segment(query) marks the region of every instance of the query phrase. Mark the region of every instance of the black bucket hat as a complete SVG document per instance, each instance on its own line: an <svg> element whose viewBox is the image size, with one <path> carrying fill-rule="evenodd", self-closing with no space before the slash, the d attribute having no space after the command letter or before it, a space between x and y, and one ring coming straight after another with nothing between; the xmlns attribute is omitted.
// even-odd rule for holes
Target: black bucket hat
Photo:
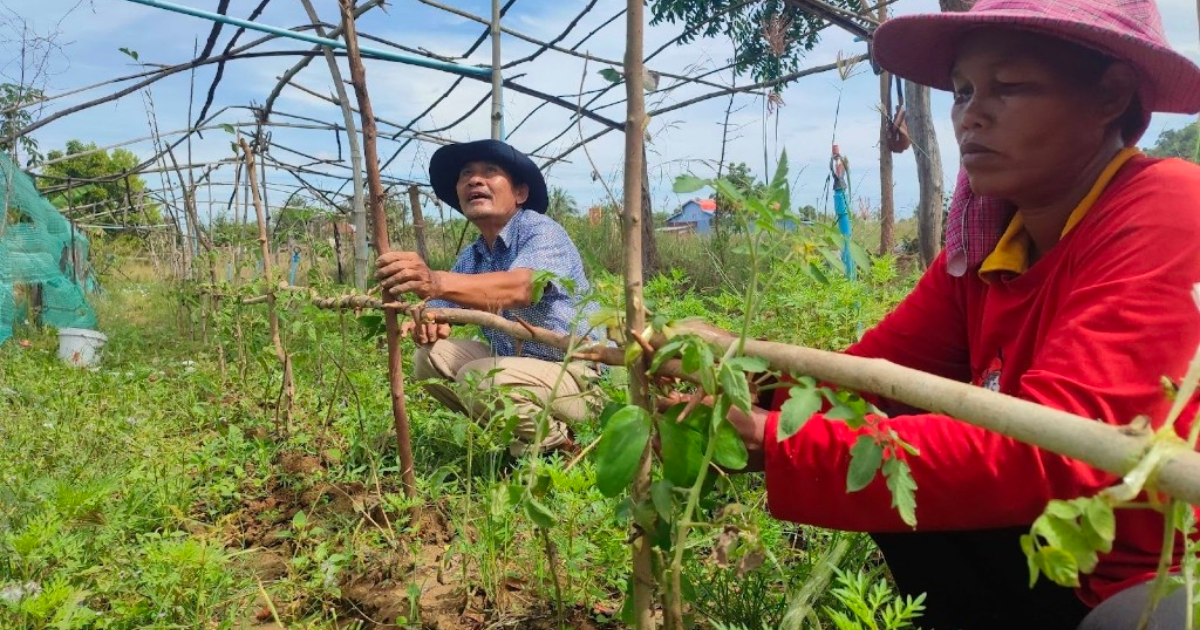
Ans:
<svg viewBox="0 0 1200 630"><path fill-rule="evenodd" d="M548 205L548 192L544 177L536 165L529 157L502 141L487 139L471 142L447 145L435 151L430 161L430 182L438 198L460 212L461 208L456 188L459 175L464 165L472 161L484 161L499 165L511 175L515 185L524 184L529 187L529 195L521 207L544 214Z"/></svg>

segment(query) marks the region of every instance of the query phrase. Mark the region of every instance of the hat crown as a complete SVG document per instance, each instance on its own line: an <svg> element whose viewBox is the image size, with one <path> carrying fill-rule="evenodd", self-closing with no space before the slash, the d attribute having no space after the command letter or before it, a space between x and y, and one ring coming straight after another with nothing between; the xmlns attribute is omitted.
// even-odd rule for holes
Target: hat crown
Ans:
<svg viewBox="0 0 1200 630"><path fill-rule="evenodd" d="M998 15L1017 14L1024 16L1038 15L1051 20L1066 20L1093 27L1123 34L1129 37L1151 42L1164 47L1169 47L1165 35L1160 14L1153 0L979 0L970 8L969 13Z"/></svg>

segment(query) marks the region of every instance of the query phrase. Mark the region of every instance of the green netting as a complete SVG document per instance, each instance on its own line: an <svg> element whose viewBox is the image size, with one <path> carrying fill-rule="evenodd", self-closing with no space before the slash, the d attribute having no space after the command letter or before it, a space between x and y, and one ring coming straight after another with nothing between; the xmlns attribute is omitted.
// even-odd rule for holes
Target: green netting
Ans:
<svg viewBox="0 0 1200 630"><path fill-rule="evenodd" d="M31 179L12 164L7 156L0 154L0 200L5 208L0 221L0 344L11 337L14 323L20 321L38 322L57 328L76 328L95 329L96 317L84 295L94 288L87 265L89 244L86 237L37 191Z"/></svg>

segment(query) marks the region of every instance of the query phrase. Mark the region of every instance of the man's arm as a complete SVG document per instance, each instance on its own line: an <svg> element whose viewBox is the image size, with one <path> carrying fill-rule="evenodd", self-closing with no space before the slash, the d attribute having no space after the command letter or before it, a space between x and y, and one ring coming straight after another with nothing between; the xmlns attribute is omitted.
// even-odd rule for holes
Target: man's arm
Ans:
<svg viewBox="0 0 1200 630"><path fill-rule="evenodd" d="M454 302L464 307L495 312L501 310L518 309L530 306L532 302L533 270L526 268L518 268L508 271L492 272L477 274L467 274L448 272L433 272L437 288L431 297L435 299L442 299Z"/></svg>
<svg viewBox="0 0 1200 630"><path fill-rule="evenodd" d="M519 268L508 271L474 274L458 273L450 271L433 271L415 252L391 252L378 258L376 278L380 280L380 286L398 297L410 292L425 300L444 300L453 302L465 308L494 311L527 307L531 304L533 271L526 268Z"/></svg>

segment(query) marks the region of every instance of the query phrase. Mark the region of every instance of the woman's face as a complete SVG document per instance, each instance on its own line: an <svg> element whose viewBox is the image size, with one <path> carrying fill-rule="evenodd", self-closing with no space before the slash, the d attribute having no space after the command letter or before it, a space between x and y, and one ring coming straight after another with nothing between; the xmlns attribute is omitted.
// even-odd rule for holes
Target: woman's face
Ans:
<svg viewBox="0 0 1200 630"><path fill-rule="evenodd" d="M954 96L952 117L962 159L975 193L1010 200L1020 207L1048 203L1076 184L1075 180L1113 140L1113 122L1124 110L1111 114L1117 106L1099 85L1105 72L1096 56L1070 45L1036 35L1014 31L982 30L968 37L962 45L952 73Z"/></svg>

